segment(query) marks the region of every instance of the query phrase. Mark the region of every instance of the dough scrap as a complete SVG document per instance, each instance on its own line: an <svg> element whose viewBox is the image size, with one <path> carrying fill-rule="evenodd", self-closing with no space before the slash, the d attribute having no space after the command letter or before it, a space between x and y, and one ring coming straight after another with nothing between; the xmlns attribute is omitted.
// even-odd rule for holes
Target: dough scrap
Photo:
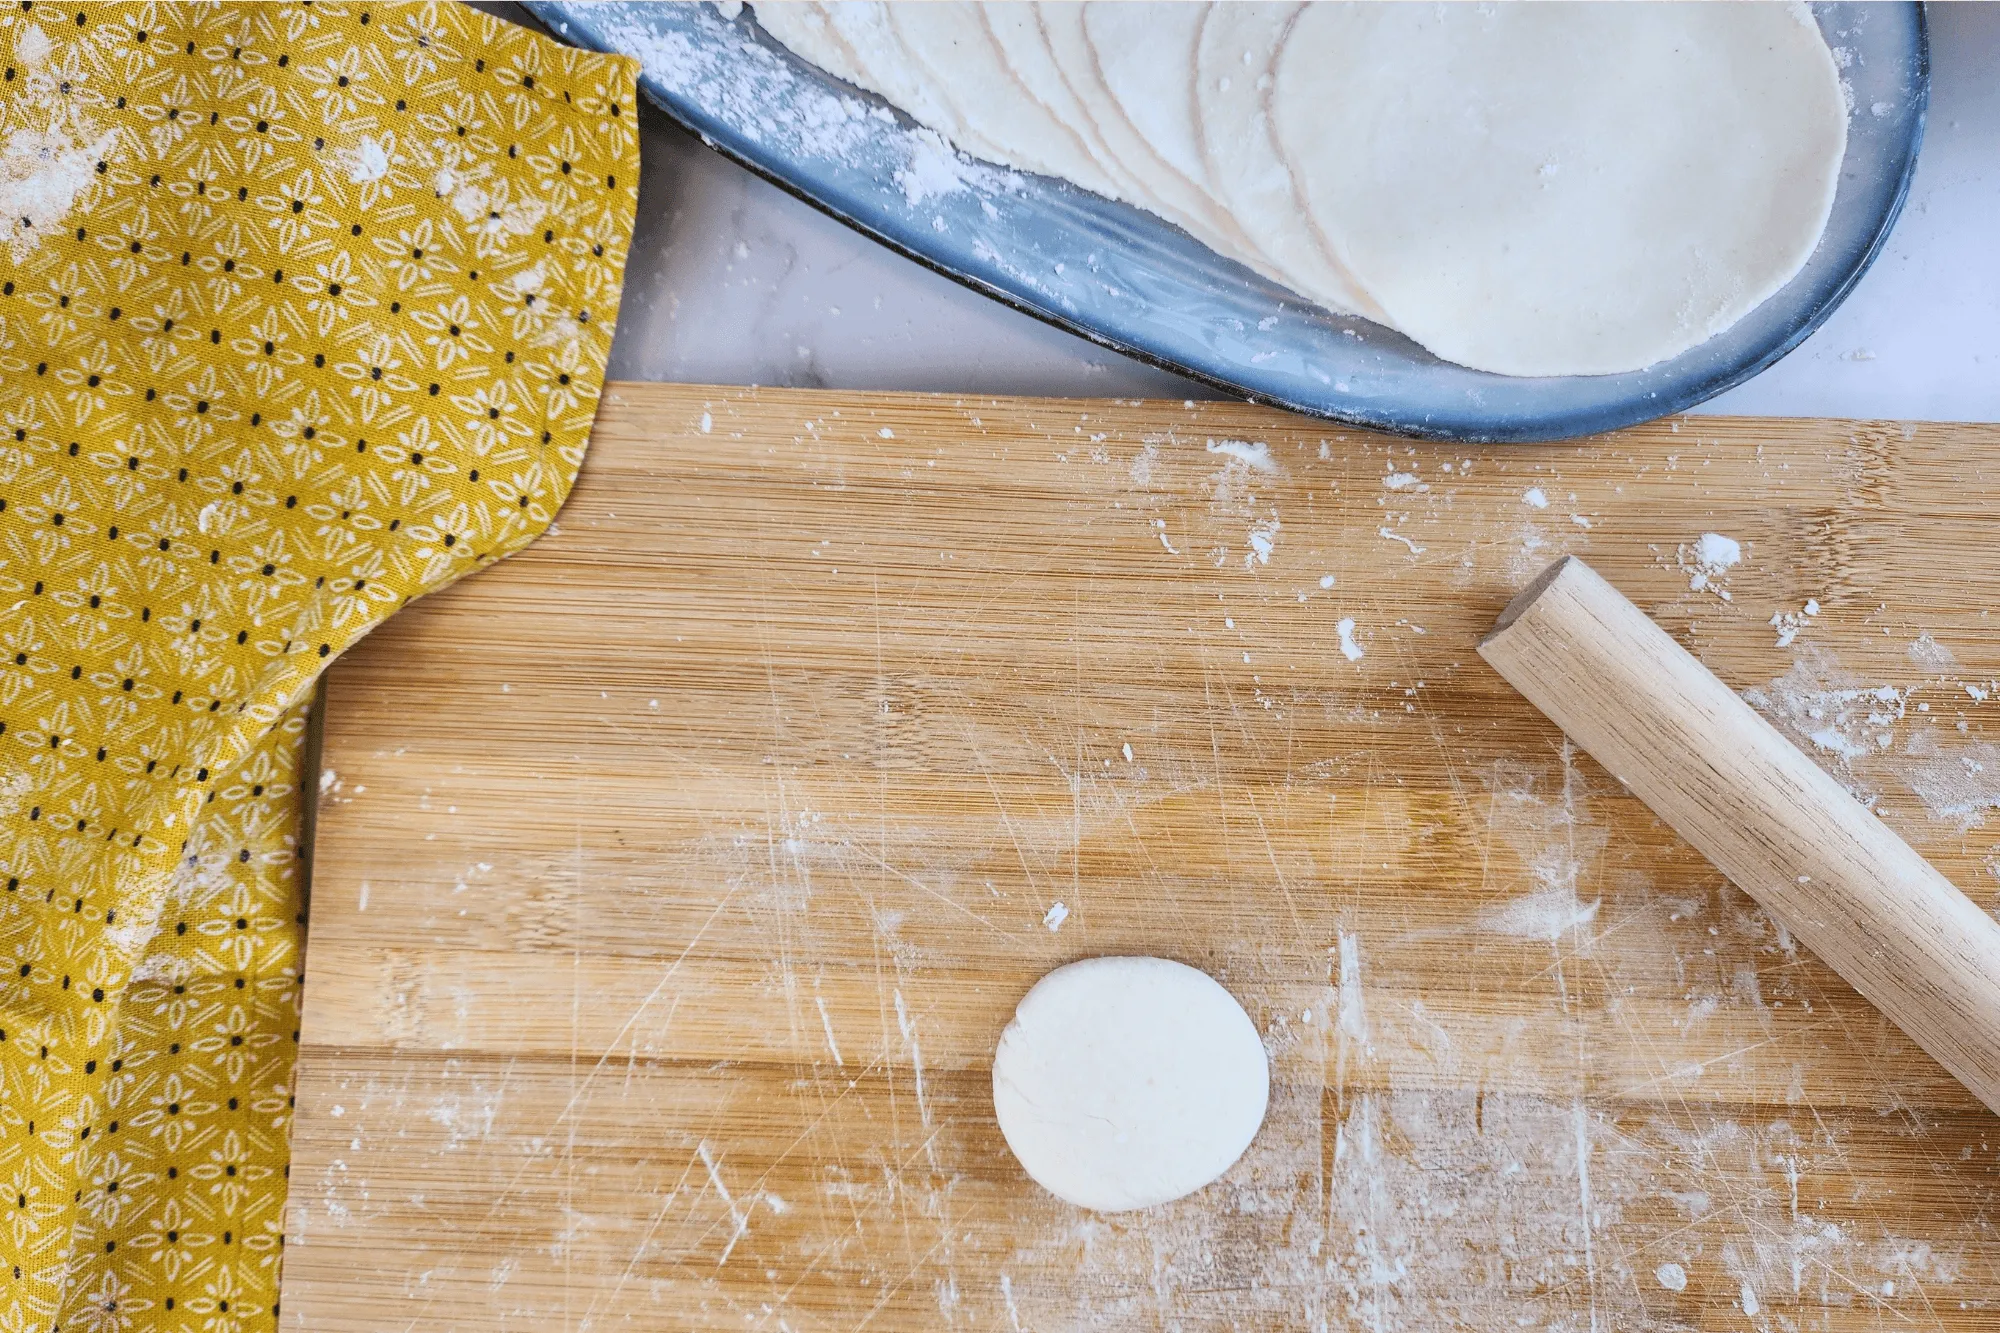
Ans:
<svg viewBox="0 0 2000 1333"><path fill-rule="evenodd" d="M1621 373L1673 357L1729 326L1795 276L1816 245L1827 220L1845 147L1846 110L1832 56L1809 14L1800 5L1584 3L1496 5L1311 5L1299 18L1277 61L1272 105L1279 143L1323 236L1392 323L1443 359L1516 376Z"/></svg>
<svg viewBox="0 0 2000 1333"><path fill-rule="evenodd" d="M994 1104L1002 1134L1028 1174L1057 1197L1082 1208L1112 1212L1155 1206L1190 1194L1226 1173L1252 1141L1264 1117L1269 1095L1268 1060L1257 1029L1231 994L1203 972L1170 960L1145 957L1100 957L1069 964L1044 976L1024 997L998 1045L993 1066Z"/></svg>

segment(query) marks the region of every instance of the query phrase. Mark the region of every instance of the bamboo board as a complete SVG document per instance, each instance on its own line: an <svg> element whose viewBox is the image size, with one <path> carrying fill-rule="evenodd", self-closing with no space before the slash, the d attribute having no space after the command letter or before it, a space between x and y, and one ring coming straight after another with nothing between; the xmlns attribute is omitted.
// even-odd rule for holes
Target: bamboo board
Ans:
<svg viewBox="0 0 2000 1333"><path fill-rule="evenodd" d="M403 613L336 665L328 691L283 1310L287 1328L358 1329L1987 1329L2000 1317L1993 1117L1489 673L1472 647L1514 590L1558 553L1580 553L1826 761L1982 904L1996 902L2000 640L1984 606L2000 569L1985 523L2000 495L2000 428L1692 418L1562 447L1468 450L1364 435L1242 406L952 398L616 384L608 392L582 479L555 532L524 555ZM1102 1218L1061 1206L1022 1177L993 1125L986 1060L1017 999L1040 973L1082 955L1164 953L1215 974L1266 1032L1275 1082L1265 1129L1224 1181L1169 1208ZM1703 562L1704 532L1736 539L1740 563Z"/></svg>

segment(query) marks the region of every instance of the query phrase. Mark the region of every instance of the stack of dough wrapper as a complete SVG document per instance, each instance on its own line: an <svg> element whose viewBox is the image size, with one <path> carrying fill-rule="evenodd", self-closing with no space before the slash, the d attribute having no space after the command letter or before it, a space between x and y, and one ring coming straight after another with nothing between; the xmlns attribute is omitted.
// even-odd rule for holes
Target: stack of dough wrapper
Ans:
<svg viewBox="0 0 2000 1333"><path fill-rule="evenodd" d="M775 39L825 71L882 97L974 158L1050 177L1150 211L1323 308L1393 326L1441 358L1495 373L1528 376L1620 373L1672 357L1721 332L1780 289L1805 264L1827 223L1845 147L1848 113L1834 57L1807 9L1794 3L1512 3L1503 5L1358 3L1008 3L755 0L754 16Z"/></svg>

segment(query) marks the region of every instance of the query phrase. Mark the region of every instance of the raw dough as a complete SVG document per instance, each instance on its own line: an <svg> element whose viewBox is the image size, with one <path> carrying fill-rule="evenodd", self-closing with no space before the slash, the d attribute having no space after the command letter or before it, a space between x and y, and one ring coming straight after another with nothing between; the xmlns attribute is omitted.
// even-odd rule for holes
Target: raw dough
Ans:
<svg viewBox="0 0 2000 1333"><path fill-rule="evenodd" d="M1177 76L1180 70L1193 70L1197 39L1209 4L1187 2L1136 6L1121 0L1089 0L1078 8L1091 60L1113 107L1108 111L1145 143L1149 166L1163 167L1219 205L1206 187L1206 169L1200 150L1193 98Z"/></svg>
<svg viewBox="0 0 2000 1333"><path fill-rule="evenodd" d="M1727 327L1790 280L1811 253L1827 221L1845 145L1846 111L1832 55L1803 6L1774 4L1313 4L1299 17L1277 60L1272 108L1279 141L1323 236L1393 324L1445 359L1509 375L1595 374L1633 370L1680 353Z"/></svg>
<svg viewBox="0 0 2000 1333"><path fill-rule="evenodd" d="M1080 103L1064 81L1043 36L1038 6L1021 0L990 0L977 6L1013 77L1057 122L1071 129L1103 173L1118 183L1119 192L1111 198L1139 199L1141 191L1113 158Z"/></svg>
<svg viewBox="0 0 2000 1333"><path fill-rule="evenodd" d="M1213 191L1241 224L1250 243L1265 256L1282 280L1308 298L1337 311L1380 317L1380 309L1332 258L1303 209L1290 169L1279 155L1267 112L1273 57L1304 4L1255 0L1210 4L1200 32L1195 83L1198 134L1206 175Z"/></svg>
<svg viewBox="0 0 2000 1333"><path fill-rule="evenodd" d="M1214 250L1245 263L1260 263L1232 219L1210 199L1203 189L1169 164L1126 117L1105 81L1084 26L1084 6L1073 2L1037 5L1044 39L1062 78L1118 164L1140 185L1135 201L1175 223ZM1182 66L1183 72L1168 68L1161 86L1185 95L1191 66Z"/></svg>
<svg viewBox="0 0 2000 1333"><path fill-rule="evenodd" d="M999 1042L993 1066L994 1102L999 1125L1011 1150L1031 1177L1055 1195L1077 1206L1108 1212L1148 1207L1180 1198L1217 1179L1243 1154L1263 1120L1268 1098L1268 1062L1258 1031L1230 993L1197 969L1156 957L1102 957L1073 963L1048 974L1026 994Z"/></svg>
<svg viewBox="0 0 2000 1333"><path fill-rule="evenodd" d="M804 59L848 82L878 92L829 23L821 5L803 0L759 0L754 11L758 23L776 39Z"/></svg>
<svg viewBox="0 0 2000 1333"><path fill-rule="evenodd" d="M1810 257L1829 216L1845 146L1847 109L1833 57L1804 5L1647 3L1389 4L1299 3L797 3L757 0L756 14L772 35L806 59L893 102L967 152L1137 204L1316 303L1397 327L1442 358L1497 373L1531 376L1620 373L1668 359L1724 330L1787 283Z"/></svg>
<svg viewBox="0 0 2000 1333"><path fill-rule="evenodd" d="M941 87L901 44L889 18L890 6L880 0L833 0L818 6L861 74L860 85L876 92L949 139L979 156L996 157L996 147L959 120L954 106Z"/></svg>
<svg viewBox="0 0 2000 1333"><path fill-rule="evenodd" d="M1014 77L979 7L971 4L921 3L889 6L890 23L903 44L952 105L960 125L995 148L994 159L1009 166L1066 179L1109 198L1121 197L1110 176L1095 160L1077 133L1063 124Z"/></svg>

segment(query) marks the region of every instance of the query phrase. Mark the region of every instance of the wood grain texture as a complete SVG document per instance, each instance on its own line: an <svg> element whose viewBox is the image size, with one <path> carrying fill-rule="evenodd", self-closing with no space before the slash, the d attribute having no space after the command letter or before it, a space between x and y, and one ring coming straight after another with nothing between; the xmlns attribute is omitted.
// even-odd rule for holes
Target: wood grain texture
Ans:
<svg viewBox="0 0 2000 1333"><path fill-rule="evenodd" d="M1984 610L2000 557L1982 529L2000 492L2000 428L1690 419L1561 447L1468 451L1339 431L1253 408L612 385L561 529L520 557L396 617L336 667L329 687L284 1298L285 1325L318 1333L383 1329L1988 1329L2000 1299L1994 1117L1482 664L1474 645L1515 591L1556 555L1579 552L1791 735L1821 734L1817 755L1983 906L1993 906L2000 640ZM1043 1196L1011 1163L992 1120L986 1061L1016 999L1051 966L1109 952L1160 953L1209 970L1246 1004L1273 1053L1273 1105L1259 1140L1221 1183L1167 1209L1096 1219ZM1743 541L1743 563L1695 581L1684 548L1709 530Z"/></svg>
<svg viewBox="0 0 2000 1333"><path fill-rule="evenodd" d="M1554 564L1516 597L1478 648L1481 657L1625 786L1983 1101L2000 1112L2000 924L1926 862L1911 846L1579 557L1568 555Z"/></svg>

